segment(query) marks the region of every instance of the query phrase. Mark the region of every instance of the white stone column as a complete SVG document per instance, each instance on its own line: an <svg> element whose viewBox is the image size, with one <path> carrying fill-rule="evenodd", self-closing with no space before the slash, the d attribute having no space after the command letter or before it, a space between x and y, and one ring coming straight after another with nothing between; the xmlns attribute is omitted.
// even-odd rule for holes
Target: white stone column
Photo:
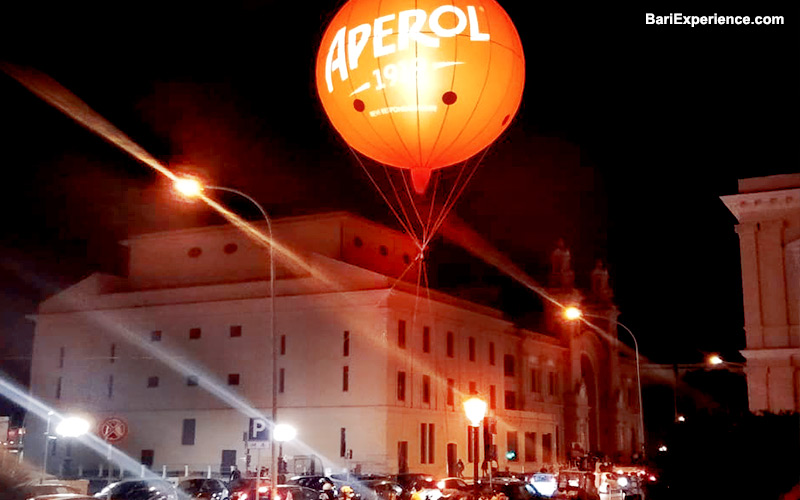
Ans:
<svg viewBox="0 0 800 500"><path fill-rule="evenodd" d="M757 225L753 223L742 223L736 226L736 231L739 235L740 243L745 328L746 336L746 345L748 349L760 348L764 346L761 317L761 295L759 291L759 273L756 237Z"/></svg>
<svg viewBox="0 0 800 500"><path fill-rule="evenodd" d="M759 270L764 347L786 347L790 345L787 310L786 289L783 243L783 230L785 226L785 221L781 219L759 222L760 228L757 237L758 264Z"/></svg>

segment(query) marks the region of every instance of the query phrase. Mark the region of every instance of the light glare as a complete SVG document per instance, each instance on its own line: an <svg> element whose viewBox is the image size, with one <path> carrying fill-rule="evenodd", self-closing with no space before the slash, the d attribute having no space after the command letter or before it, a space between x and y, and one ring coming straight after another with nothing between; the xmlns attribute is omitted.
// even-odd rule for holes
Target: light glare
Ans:
<svg viewBox="0 0 800 500"><path fill-rule="evenodd" d="M277 424L274 428L273 432L275 440L279 442L285 442L290 441L297 436L297 430L292 426L288 424Z"/></svg>
<svg viewBox="0 0 800 500"><path fill-rule="evenodd" d="M564 311L564 315L567 320L574 320L579 319L582 315L581 310L573 306L569 306Z"/></svg>
<svg viewBox="0 0 800 500"><path fill-rule="evenodd" d="M174 181L174 186L177 191L183 195L190 198L199 196L203 190L203 186L196 179L190 178L181 178Z"/></svg>
<svg viewBox="0 0 800 500"><path fill-rule="evenodd" d="M723 363L724 362L722 358L718 355L716 354L712 354L714 355L709 356L708 361L711 365L718 365Z"/></svg>
<svg viewBox="0 0 800 500"><path fill-rule="evenodd" d="M467 400L463 404L467 418L471 423L473 427L478 427L486 414L487 408L487 403L481 399L473 397Z"/></svg>
<svg viewBox="0 0 800 500"><path fill-rule="evenodd" d="M61 436L66 437L78 437L89 432L90 425L88 421L80 417L67 417L58 424L56 428L56 433Z"/></svg>

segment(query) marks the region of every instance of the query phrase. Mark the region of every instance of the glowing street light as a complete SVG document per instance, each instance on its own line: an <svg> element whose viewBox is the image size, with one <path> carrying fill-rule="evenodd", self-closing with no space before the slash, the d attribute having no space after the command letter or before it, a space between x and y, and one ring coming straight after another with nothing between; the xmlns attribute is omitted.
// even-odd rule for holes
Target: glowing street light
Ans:
<svg viewBox="0 0 800 500"><path fill-rule="evenodd" d="M277 419L277 339L275 333L276 314L275 309L275 268L273 234L271 221L264 208L253 198L245 193L235 189L217 186L203 185L196 178L184 177L174 181L173 185L174 189L184 196L191 198L199 197L206 190L215 190L233 193L245 198L257 207L266 222L270 244L269 248L270 300L270 335L272 347L272 375L271 394L272 410L271 414L273 426L272 439L276 439L274 426ZM272 471L273 478L277 478L277 464L274 443L271 447L271 456L270 467ZM276 485L277 481L273 479L271 485L270 498L275 498L277 492Z"/></svg>
<svg viewBox="0 0 800 500"><path fill-rule="evenodd" d="M200 195L203 191L204 186L200 182L193 178L187 177L181 178L174 181L174 188L185 197L194 198Z"/></svg>
<svg viewBox="0 0 800 500"><path fill-rule="evenodd" d="M571 305L570 307L565 308L564 313L565 318L570 321L578 319L583 315L580 309Z"/></svg>
<svg viewBox="0 0 800 500"><path fill-rule="evenodd" d="M297 430L292 426L288 424L276 424L273 430L274 435L274 439L279 442L285 442L293 440L297 435Z"/></svg>
<svg viewBox="0 0 800 500"><path fill-rule="evenodd" d="M636 371L638 391L639 411L639 438L642 449L643 457L646 453L646 448L644 440L644 429L643 408L642 389L640 373L640 367L638 343L636 338L632 331L625 325L615 320L615 323L629 333L634 342ZM602 319L607 319L602 316L589 314L585 314L577 307L571 306L564 309L564 315L567 320L573 321L585 317L590 317Z"/></svg>
<svg viewBox="0 0 800 500"><path fill-rule="evenodd" d="M686 418L682 415L681 415L677 417L677 421L683 423L681 422L685 422Z"/></svg>
<svg viewBox="0 0 800 500"><path fill-rule="evenodd" d="M62 420L56 427L56 433L63 437L73 437L71 438L79 437L87 433L90 428L90 422L83 418L74 416L72 417L68 417Z"/></svg>
<svg viewBox="0 0 800 500"><path fill-rule="evenodd" d="M479 452L478 445L479 434L478 429L486 414L487 410L487 403L476 397L466 400L463 404L464 410L467 418L470 422L473 430L473 448L474 480L475 498L479 498L478 471Z"/></svg>
<svg viewBox="0 0 800 500"><path fill-rule="evenodd" d="M286 473L282 466L284 462L283 455L283 443L293 440L297 436L297 432L296 428L288 424L281 423L274 426L273 433L274 440L279 442L278 462L277 469L274 477L278 478L278 474Z"/></svg>
<svg viewBox="0 0 800 500"><path fill-rule="evenodd" d="M659 452L667 452L668 449L666 445L661 445L658 449Z"/></svg>
<svg viewBox="0 0 800 500"><path fill-rule="evenodd" d="M707 359L708 363L711 365L719 365L725 362L724 361L718 354L711 354Z"/></svg>

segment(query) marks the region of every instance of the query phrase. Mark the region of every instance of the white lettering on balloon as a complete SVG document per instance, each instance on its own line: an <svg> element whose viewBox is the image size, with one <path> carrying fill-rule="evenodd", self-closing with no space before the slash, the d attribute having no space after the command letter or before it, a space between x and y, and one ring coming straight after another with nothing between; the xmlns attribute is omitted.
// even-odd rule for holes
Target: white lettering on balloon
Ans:
<svg viewBox="0 0 800 500"><path fill-rule="evenodd" d="M451 5L443 5L433 10L430 16L422 9L407 10L377 18L371 23L362 24L348 30L346 26L339 29L333 37L326 56L325 76L328 92L334 92L333 74L338 71L341 82L349 79L349 71L357 68L371 34L373 57L377 58L410 49L410 39L421 45L433 48L439 47L441 38L449 38L457 36L469 28L469 40L479 42L486 42L490 40L490 34L482 31L479 25L476 8L472 6L466 6L466 14L461 8ZM442 27L440 21L442 14L452 13L456 19L456 25L451 28ZM394 33L395 23L397 31L397 43L385 43L387 38ZM428 31L436 36L423 32L427 21Z"/></svg>

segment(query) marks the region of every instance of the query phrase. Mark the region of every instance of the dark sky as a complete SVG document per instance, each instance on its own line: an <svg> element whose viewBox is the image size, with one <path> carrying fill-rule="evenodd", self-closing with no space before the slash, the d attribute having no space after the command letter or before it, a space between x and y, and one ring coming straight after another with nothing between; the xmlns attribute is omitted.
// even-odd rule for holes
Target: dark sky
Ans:
<svg viewBox="0 0 800 500"><path fill-rule="evenodd" d="M660 360L695 361L700 351L734 352L744 346L738 242L733 219L718 197L736 192L738 178L798 171L798 10L779 3L673 2L667 8L646 2L636 7L527 1L501 2L514 20L524 44L527 68L525 95L517 118L490 151L455 208L455 213L526 269L540 274L556 238L563 235L572 249L579 280L588 273L595 257L607 258L623 322L636 332L644 354ZM189 161L217 184L239 188L261 201L274 216L346 209L376 220L390 220L389 212L326 119L316 96L313 68L318 43L326 24L343 2L251 1L239 2L110 3L85 8L66 2L5 8L0 58L34 67L59 81L157 158L174 166ZM112 270L115 242L131 233L213 222L200 208L175 203L155 173L45 104L7 76L0 74L0 148L6 194L0 199L6 229L0 233L0 261L3 370L20 375L32 328L22 315L33 312L36 302L97 269ZM784 26L647 26L645 13L785 15ZM233 207L255 218L246 205Z"/></svg>

